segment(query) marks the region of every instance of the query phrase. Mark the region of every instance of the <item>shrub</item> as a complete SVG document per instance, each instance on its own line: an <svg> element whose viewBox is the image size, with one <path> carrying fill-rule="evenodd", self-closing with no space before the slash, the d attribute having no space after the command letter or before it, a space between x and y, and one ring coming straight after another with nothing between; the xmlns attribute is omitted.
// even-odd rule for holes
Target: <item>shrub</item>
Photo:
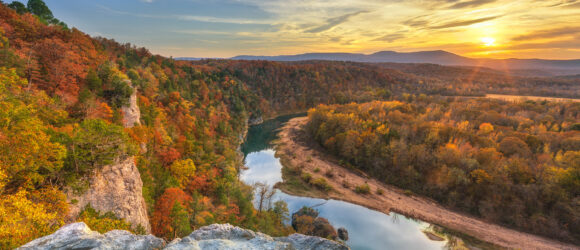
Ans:
<svg viewBox="0 0 580 250"><path fill-rule="evenodd" d="M308 173L303 173L301 176L302 180L303 180L308 183L311 181L312 177L312 175Z"/></svg>
<svg viewBox="0 0 580 250"><path fill-rule="evenodd" d="M326 179L322 178L318 178L311 180L311 184L318 188L319 189L326 191L328 191L332 190L332 186L329 186L331 185L327 183Z"/></svg>
<svg viewBox="0 0 580 250"><path fill-rule="evenodd" d="M383 190L379 188L378 188L376 192L378 195L383 195L384 194L384 190Z"/></svg>
<svg viewBox="0 0 580 250"><path fill-rule="evenodd" d="M366 182L365 184L358 186L356 186L355 191L356 193L363 194L369 194L370 192L370 188L368 184Z"/></svg>
<svg viewBox="0 0 580 250"><path fill-rule="evenodd" d="M113 212L109 212L102 214L98 211L93 208L88 204L80 214L78 220L83 222L87 224L87 226L93 230L103 233L116 229L121 230L125 230L140 234L144 234L145 233L143 229L139 227L136 231L132 229L131 224L122 219L119 219Z"/></svg>

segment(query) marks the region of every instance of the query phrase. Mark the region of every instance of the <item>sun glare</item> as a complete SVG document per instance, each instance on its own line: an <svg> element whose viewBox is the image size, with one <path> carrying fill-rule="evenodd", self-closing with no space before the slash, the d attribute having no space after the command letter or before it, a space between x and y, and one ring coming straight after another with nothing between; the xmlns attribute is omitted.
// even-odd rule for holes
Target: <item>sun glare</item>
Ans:
<svg viewBox="0 0 580 250"><path fill-rule="evenodd" d="M490 37L483 37L485 38L481 38L481 41L484 46L493 46L495 42L495 39Z"/></svg>

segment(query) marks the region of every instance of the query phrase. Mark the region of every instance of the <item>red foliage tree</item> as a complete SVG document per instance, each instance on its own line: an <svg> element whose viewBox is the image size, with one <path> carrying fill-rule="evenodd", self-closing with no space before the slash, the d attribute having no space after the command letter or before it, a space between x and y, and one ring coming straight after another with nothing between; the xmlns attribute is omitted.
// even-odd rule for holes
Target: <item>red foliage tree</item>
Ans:
<svg viewBox="0 0 580 250"><path fill-rule="evenodd" d="M155 235L169 239L169 238L173 237L172 219L170 216L172 209L176 202L179 202L181 206L187 208L192 200L192 197L187 194L182 190L178 188L167 188L164 193L160 196L155 205L155 211L151 219L152 231Z"/></svg>
<svg viewBox="0 0 580 250"><path fill-rule="evenodd" d="M162 163L164 166L168 166L176 160L181 158L181 153L174 148L171 147L161 152L159 152L159 158Z"/></svg>

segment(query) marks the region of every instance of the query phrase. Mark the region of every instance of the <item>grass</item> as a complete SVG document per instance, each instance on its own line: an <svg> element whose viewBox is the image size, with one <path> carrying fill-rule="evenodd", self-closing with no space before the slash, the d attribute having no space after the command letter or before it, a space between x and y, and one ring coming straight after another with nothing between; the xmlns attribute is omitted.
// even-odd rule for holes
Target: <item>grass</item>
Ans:
<svg viewBox="0 0 580 250"><path fill-rule="evenodd" d="M282 165L282 176L283 182L278 183L275 187L286 193L294 195L322 198L328 198L328 192L333 191L333 187L329 184L325 178L315 178L309 173L301 171L306 166L300 165L294 167L291 163L291 155L283 153L283 150L279 147L276 153L276 157L279 158Z"/></svg>
<svg viewBox="0 0 580 250"><path fill-rule="evenodd" d="M312 180L312 175L308 173L304 173L299 166L295 167L291 165L287 155L282 154L278 150L276 157L279 157L280 161L282 165L282 174L283 182L276 184L275 187L281 190L286 193L294 195L314 197L322 198L326 198L327 194L326 187L322 186L322 189L318 188L311 184ZM318 185L322 185L322 182L318 180Z"/></svg>

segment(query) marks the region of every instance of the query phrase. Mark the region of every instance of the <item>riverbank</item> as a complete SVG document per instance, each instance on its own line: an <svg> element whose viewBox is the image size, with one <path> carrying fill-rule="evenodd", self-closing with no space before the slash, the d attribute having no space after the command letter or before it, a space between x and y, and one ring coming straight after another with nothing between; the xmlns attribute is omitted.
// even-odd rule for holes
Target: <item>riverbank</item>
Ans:
<svg viewBox="0 0 580 250"><path fill-rule="evenodd" d="M310 140L301 129L307 121L306 117L292 119L284 125L279 134L280 139L276 142L277 146L277 155L284 166L283 173L284 183L280 183L276 187L290 194L320 198L341 200L360 205L385 213L394 212L418 219L450 229L502 247L521 249L579 249L578 247L510 229L486 222L476 218L444 208L431 199L416 196L397 188L367 177L362 173L347 169L339 165L337 159L323 153L322 149ZM333 189L327 192L314 188L308 188L309 185L303 175L310 175L312 179L324 178ZM355 192L356 187L360 187L368 185L370 191L367 195Z"/></svg>

